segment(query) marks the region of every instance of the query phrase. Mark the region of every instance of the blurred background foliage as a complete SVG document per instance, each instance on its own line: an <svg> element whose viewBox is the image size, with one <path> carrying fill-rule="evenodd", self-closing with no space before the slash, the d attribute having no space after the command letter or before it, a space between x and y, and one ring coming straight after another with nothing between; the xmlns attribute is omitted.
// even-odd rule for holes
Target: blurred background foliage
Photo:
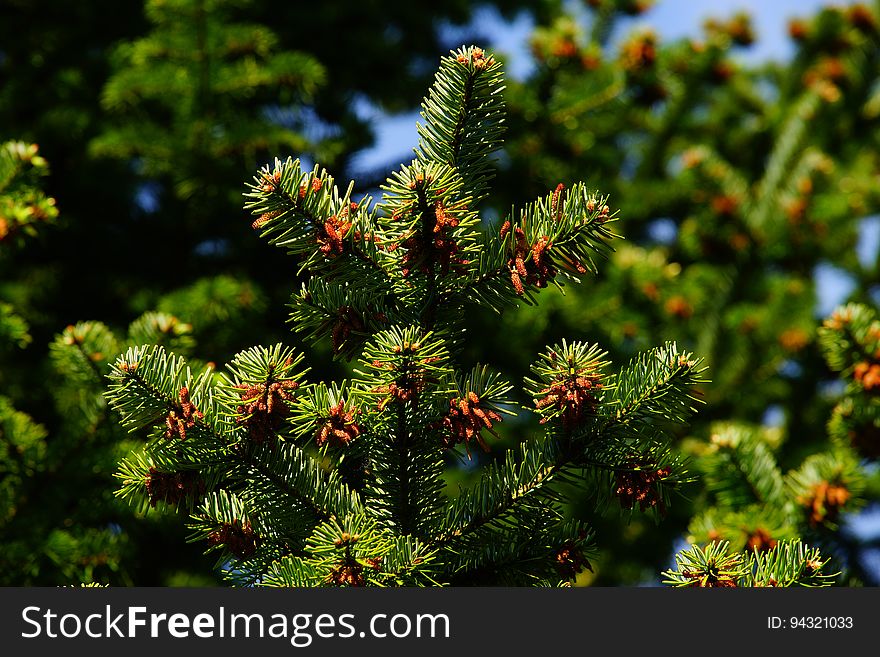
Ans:
<svg viewBox="0 0 880 657"><path fill-rule="evenodd" d="M463 43L504 44L505 19L529 19L530 67L507 83L508 132L485 229L497 230L508 207L581 180L609 195L622 239L595 279L509 314L472 316L466 359L490 364L516 383L545 344L567 338L599 342L621 365L640 349L672 339L706 359L712 381L702 391L706 404L681 442L701 479L676 499L660 524L636 512L624 523L586 499L571 511L616 539L579 583L605 585L655 583L683 541L731 540L737 550L799 535L833 553L847 583L878 584L880 536L865 529L879 515L876 412L868 337L852 341L865 359L836 360L829 336L824 359L817 329L832 309L824 302L829 271L845 299L875 308L880 282L880 248L863 248L878 213L878 116L880 109L880 5L851 4L826 8L787 24L793 55L781 61L756 61L745 56L759 37L748 14L734 13L707 20L699 36L666 41L650 24L652 5L648 0L379 2L271 3L264 0L151 0L131 3L0 0L0 202L0 578L2 584L65 584L81 581L147 585L206 584L212 561L183 542L181 523L137 514L113 497L115 462L133 446L108 412L101 393L109 363L130 344L158 342L200 361L223 363L242 348L281 340L305 350L316 379L338 379L349 366L332 358L330 344L311 349L286 330L286 304L298 284L290 260L255 237L241 207L243 182L274 155L321 162L339 179L355 178L359 193L374 192L399 154L380 151L381 165L364 167L361 155L375 143L380 115L410 111L418 102L441 54ZM496 458L537 426L504 423L500 441L474 459ZM448 491L469 482L468 463L451 466ZM498 22L476 20L487 7L497 10ZM764 511L773 499L787 510L772 517Z"/></svg>

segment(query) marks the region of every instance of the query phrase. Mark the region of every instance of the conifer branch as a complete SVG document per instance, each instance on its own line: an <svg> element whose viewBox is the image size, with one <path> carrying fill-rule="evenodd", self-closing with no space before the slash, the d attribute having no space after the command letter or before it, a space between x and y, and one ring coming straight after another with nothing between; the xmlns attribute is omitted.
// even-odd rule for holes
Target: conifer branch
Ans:
<svg viewBox="0 0 880 657"><path fill-rule="evenodd" d="M422 104L422 116L426 121L426 125L418 124L419 147L415 152L422 163L441 162L455 167L476 203L485 196L492 176L490 154L500 147L504 128L504 101L501 93L504 88L501 82L501 64L491 55L477 47L461 48L442 58L435 82Z"/></svg>
<svg viewBox="0 0 880 657"><path fill-rule="evenodd" d="M444 479L451 456L491 451L505 417L518 415L508 395L512 387L483 365L463 373L452 357L460 345L466 303L496 310L529 301L544 287L577 281L610 252L612 214L604 196L580 183L561 185L509 216L498 232L484 233L476 206L486 195L503 126L500 65L481 49L468 46L443 59L435 83L424 102L416 159L388 176L381 204L351 201L353 183L343 192L320 165L306 173L293 158L262 168L244 196L263 238L300 258L306 281L291 301L291 323L310 339L329 338L335 356L359 357L352 382L305 384L300 355L280 345L240 351L220 375L210 368L194 378L183 360L158 347L133 349L114 366L109 399L129 428L159 427L144 451L121 466L122 495L140 504L197 507L193 538L221 551L228 577L238 583L322 586L446 585L467 578L550 585L570 581L589 564L592 531L564 519L567 484L594 496L616 495L625 509L665 511L669 491L685 480L684 465L667 444L674 428L688 421L700 399L693 389L703 381L698 360L671 343L641 354L616 375L606 375L606 352L586 343L562 341L542 354L525 385L547 430L485 467L477 484L449 500Z"/></svg>
<svg viewBox="0 0 880 657"><path fill-rule="evenodd" d="M818 548L811 548L798 540L781 542L769 551L734 553L730 551L728 542L710 543L704 548L695 545L689 550L683 550L676 555L676 569L665 571L664 583L676 587L729 588L746 587L788 587L792 586L821 587L829 586L838 573L829 573L826 569L831 558L822 556Z"/></svg>

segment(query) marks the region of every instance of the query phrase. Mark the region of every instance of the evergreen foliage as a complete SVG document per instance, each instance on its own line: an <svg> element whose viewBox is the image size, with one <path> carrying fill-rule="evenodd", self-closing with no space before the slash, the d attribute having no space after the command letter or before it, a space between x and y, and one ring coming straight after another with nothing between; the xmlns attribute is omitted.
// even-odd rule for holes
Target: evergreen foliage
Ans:
<svg viewBox="0 0 880 657"><path fill-rule="evenodd" d="M190 513L191 540L207 542L227 578L237 584L296 585L560 584L590 566L589 556L601 542L586 525L565 516L563 502L572 496L616 498L623 508L664 515L671 492L690 477L682 460L669 448L670 435L694 413L704 369L693 355L669 343L637 355L629 365L615 372L599 346L565 340L544 349L525 384L544 429L481 469L478 483L449 495L445 477L456 462L469 463L473 452L492 449L490 436L522 412L507 396L513 387L481 364L471 368L461 361L464 314L532 301L543 287L579 281L608 250L613 216L602 196L583 185L559 186L492 226L481 222L476 204L488 193L491 159L503 128L501 63L478 47L466 47L444 58L426 99L416 158L388 176L381 202L352 197L352 185L340 189L324 168L304 170L298 160L278 160L260 170L245 195L255 226L268 241L295 256L308 279L302 292L292 295L294 327L312 339L331 340L336 356L356 360L352 377L340 383L309 382L298 352L280 344L243 350L221 370L195 367L163 345L132 346L114 362L107 397L128 429L146 433L147 443L121 463L119 495L142 507L180 508Z"/></svg>
<svg viewBox="0 0 880 657"><path fill-rule="evenodd" d="M849 304L838 309L827 319L819 330L819 339L830 368L839 373L846 385L843 395L834 408L828 427L830 436L836 445L854 450L859 458L876 461L880 456L880 442L877 437L880 426L880 408L876 394L880 381L880 365L877 361L880 350L880 325L876 309L860 304Z"/></svg>
<svg viewBox="0 0 880 657"><path fill-rule="evenodd" d="M304 135L270 120L269 114L258 110L273 105L300 105L310 100L319 86L325 83L326 72L316 59L306 53L280 50L277 36L265 25L235 20L235 13L248 4L240 0L156 0L145 3L145 13L153 28L144 38L120 44L113 57L117 69L104 86L101 103L112 116L119 116L118 125L108 129L91 144L94 154L129 160L136 158L143 175L149 179L171 177L176 194L184 198L196 197L195 208L206 210L218 202L210 196L227 193L221 186L232 171L229 162L236 162L244 170L257 155L267 151L302 150L314 146Z"/></svg>
<svg viewBox="0 0 880 657"><path fill-rule="evenodd" d="M10 474L7 514L16 518L1 529L3 543L14 547L3 561L5 583L55 585L94 578L110 584L198 584L210 582L199 550L183 545L179 524L156 517L133 523L134 510L108 496L109 476L123 452L131 450L114 423L103 420L107 408L91 378L83 378L85 359L59 356L55 336L70 324L106 327L109 347L160 342L186 356L197 342L204 359L223 362L253 333L278 340L286 291L274 283L285 258L238 247L252 244L240 215L239 181L271 152L295 149L346 170L353 153L372 144L373 134L362 107L404 108L427 79L441 36L434 23L466 24L475 7L461 0L445 1L413 9L410 2L366 3L348 9L352 22L339 40L339 7L329 4L312 6L305 21L299 3L187 1L121 3L98 0L89 2L5 3L0 22L0 138L40 143L39 156L29 147L5 146L0 163L3 229L0 233L0 394L4 399L4 419L11 417L4 440L25 445L34 432L21 419L41 428L48 461L21 471L14 451L0 449L0 470ZM44 168L43 155L52 163L52 175L41 179L45 195L28 200L9 185L8 174L30 184ZM174 317L178 327L192 326L171 338L158 322L131 323L156 311ZM327 347L313 359L318 370L335 372ZM94 364L100 378L118 353L108 349ZM42 226L55 215L49 199L57 198L63 211L58 226ZM387 75L367 89L361 82L380 67ZM498 2L504 12L524 5L520 0ZM33 473L33 481L20 488L21 472ZM41 494L26 497L31 485Z"/></svg>
<svg viewBox="0 0 880 657"><path fill-rule="evenodd" d="M38 145L18 141L11 141L0 144L0 261L10 261L14 252L29 238L37 237L43 225L53 222L58 216L55 199L46 195L41 186L41 179L48 174L48 163L38 152ZM31 341L29 324L16 310L12 304L0 301L0 346L11 345L24 349Z"/></svg>
<svg viewBox="0 0 880 657"><path fill-rule="evenodd" d="M797 540L786 540L763 552L755 551L735 552L727 542L713 542L704 547L694 546L675 555L676 569L664 572L664 583L676 587L730 588L741 587L789 587L793 586L816 587L830 586L837 573L828 572L829 558L823 558L818 549L810 548Z"/></svg>
<svg viewBox="0 0 880 657"><path fill-rule="evenodd" d="M601 314L606 320L596 327L608 345L625 353L672 334L706 356L710 366L723 363L707 390L711 419L759 418L768 405L779 403L806 425L813 419L800 377L779 376L779 368L790 359L802 366L815 385L816 363L813 269L820 264L842 267L867 282L871 276L854 255L859 220L878 206L870 180L874 151L856 146L872 129L865 123L878 67L877 33L870 10L867 24L856 22L854 10L828 9L815 16L813 31L833 31L842 51L834 53L830 37L798 40L794 62L747 67L734 61L735 52L753 40L747 16L707 22L705 38L661 44L658 36L637 32L624 39L616 51L603 41L591 41L587 26L568 16L534 34L532 47L541 65L535 75L509 92L514 143L507 147L511 158L500 174L501 194L520 189L525 179L534 187L583 176L598 180L621 202L621 228L630 243L617 249L609 275L600 286L579 289L570 299L553 298L554 306L588 308L566 321L579 322ZM598 2L592 21L617 21L630 10L628 3Z"/></svg>
<svg viewBox="0 0 880 657"><path fill-rule="evenodd" d="M848 513L856 511L864 502L866 475L858 457L847 445L839 445L825 452L812 454L784 475L774 454L780 447L780 432L733 422L726 425L717 425L709 443L697 454L696 467L705 483L706 507L692 518L688 530L688 540L697 544L722 540L734 550L763 553L788 540L801 539L850 565L848 575L862 572L838 532L840 520Z"/></svg>
<svg viewBox="0 0 880 657"><path fill-rule="evenodd" d="M179 576L181 583L211 583L208 577L194 578L185 571L198 569L200 554L178 548L178 558L168 564L169 570L158 564L155 571L143 566L158 543L183 540L176 526L158 518L144 520L113 496L113 472L116 462L137 445L110 419L103 394L105 378L114 359L131 344L150 340L187 353L192 345L191 327L166 314L151 312L134 321L125 335L118 335L99 322L83 322L67 327L50 345L51 374L57 412L66 419L62 429L52 434L24 413L14 409L6 398L0 398L0 442L4 447L0 461L4 475L0 539L5 547L0 558L4 585L50 585L65 581L107 581L133 586L141 580L162 581Z"/></svg>
<svg viewBox="0 0 880 657"><path fill-rule="evenodd" d="M834 374L823 360L816 329L821 320L819 274L845 274L853 284L850 299L874 306L878 264L855 250L866 218L876 214L876 147L875 105L880 56L877 7L860 4L826 8L789 24L795 55L789 60L750 64L739 57L757 38L747 14L706 20L703 36L667 42L647 27L624 31L630 15L648 12L652 3L597 0L568 10L535 30L530 43L538 66L526 80L509 84L511 138L497 176L496 195L500 208L522 192L585 177L619 201L619 231L628 238L616 248L596 284L542 297L541 304L508 318L506 341L493 341L491 362L509 376L528 369L527 353L577 327L619 360L668 339L705 357L713 380L700 388L708 404L680 444L715 490L692 489L691 502L675 506L667 522L656 528L635 518L627 527L583 504L573 512L617 540L608 561L599 560L594 584L649 582L661 571L680 534L704 543L717 528L737 551L757 527L778 531L773 540L798 537L837 558L843 581L877 583L877 575L864 568L864 546L843 529L865 501L875 507L878 473L823 429L835 402ZM821 529L811 526L797 498L836 471L853 486L835 521ZM489 323L474 315L472 352L486 349ZM781 490L785 502L777 519L759 499ZM737 445L732 453L713 442L716 435ZM747 492L750 477L769 489ZM750 476L744 478L735 461L741 457Z"/></svg>
<svg viewBox="0 0 880 657"><path fill-rule="evenodd" d="M669 584L789 585L803 583L809 561L823 564L813 583L878 584L866 556L876 544L853 519L878 508L876 256L860 246L877 208L878 17L876 4L832 7L789 23L792 60L746 65L737 57L756 37L747 14L707 20L703 37L667 43L647 28L612 43L629 18L650 9L650 0L588 0L584 4L503 0L490 3L504 13L526 6L537 25L531 43L538 67L525 80L501 83L499 66L486 55L447 58L425 103L413 161L392 173L359 170L356 152L371 143L370 111L407 109L429 81L445 24L466 22L477 5L464 1L351 3L340 26L338 6L273 3L262 0L166 0L124 5L98 0L87 3L11 3L0 22L0 142L0 190L0 537L5 584L198 584L212 582L205 541L220 571L237 583L292 584L630 584L657 581L682 535L694 544L664 576ZM824 320L819 272L846 273L852 302ZM239 220L241 177L278 155L247 190L254 228L280 249L265 249ZM112 398L142 435L123 433L102 393L108 373L115 385ZM284 302L299 346L282 347ZM705 355L714 380L702 382L690 352ZM338 187L327 170L359 182ZM723 564L730 579L718 580L710 562ZM597 275L590 285L568 285L589 272ZM504 156L492 161L507 126ZM709 403L693 418L694 397Z"/></svg>
<svg viewBox="0 0 880 657"><path fill-rule="evenodd" d="M58 214L54 199L45 195L38 185L39 178L48 175L48 164L44 158L38 154L38 145L17 141L0 144L0 244L14 240L21 236L35 236L41 224L50 222L56 218Z"/></svg>

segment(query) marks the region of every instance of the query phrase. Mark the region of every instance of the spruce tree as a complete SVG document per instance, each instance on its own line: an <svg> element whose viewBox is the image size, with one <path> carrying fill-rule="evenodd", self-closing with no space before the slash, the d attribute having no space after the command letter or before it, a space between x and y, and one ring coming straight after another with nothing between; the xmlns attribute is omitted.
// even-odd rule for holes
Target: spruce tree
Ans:
<svg viewBox="0 0 880 657"><path fill-rule="evenodd" d="M326 82L326 70L312 55L280 48L277 35L268 26L236 16L247 3L240 0L179 0L172 2L155 0L145 3L144 11L153 29L140 39L120 43L113 57L115 70L104 86L101 103L111 116L111 125L90 145L95 155L136 161L143 179L166 182L176 197L193 200L189 212L204 215L191 217L187 227L203 240L211 225L204 223L230 193L226 186L230 178L239 179L241 170L247 171L252 161L266 152L314 150L329 157L341 147L342 139L318 141L306 138L301 117L284 120L270 113L272 107L290 112L313 101L315 92Z"/></svg>
<svg viewBox="0 0 880 657"><path fill-rule="evenodd" d="M105 377L113 360L129 346L148 340L188 353L193 343L190 326L167 313L149 312L136 319L125 332L115 331L98 321L82 322L67 327L49 346L54 407L50 410L65 418L64 426L51 433L31 416L14 408L8 398L0 396L0 440L5 448L0 455L0 471L4 472L0 534L4 549L0 559L3 585L54 585L79 582L109 582L121 585L152 583L206 585L215 582L210 573L198 574L206 565L198 551L179 546L184 534L177 525L160 516L144 519L113 495L115 464L138 444L110 419L104 392ZM176 558L163 561L151 558L158 545L174 549Z"/></svg>
<svg viewBox="0 0 880 657"><path fill-rule="evenodd" d="M795 55L788 61L745 64L739 56L758 38L746 14L708 20L699 37L669 41L647 28L620 32L630 15L648 10L651 2L595 0L535 29L531 43L538 66L528 79L510 85L511 137L499 175L496 195L502 208L519 194L562 180L587 178L619 200L621 232L628 240L617 245L596 285L578 287L565 297L552 291L536 306L510 317L512 338L492 348L493 362L509 375L527 369L526 352L577 327L607 348L614 358L626 359L651 344L670 339L706 358L713 380L701 387L707 403L689 432L679 434L681 450L696 459L695 470L711 488L691 487L689 501L672 509L668 521L657 527L636 519L627 526L584 505L574 511L616 540L610 560L598 562L595 584L648 582L667 567L667 556L681 536L702 544L713 536L739 551L758 527L778 530L772 541L800 537L812 545L816 533L799 510L785 520L752 516L746 526L708 521L706 513L719 511L712 485L743 486L735 467L717 469L709 461L722 457L721 445L761 443L775 476L784 479L812 463L808 480L839 471L852 483L829 542L816 546L850 559L834 562L846 581L876 582L876 575L858 567L859 547L840 530L849 514L876 496L876 472L830 441L825 426L834 404L834 372L824 363L818 338L820 291L816 272L842 272L854 283L850 299L874 305L877 263L856 256L863 219L877 213L876 170L876 132L876 82L880 67L877 10L861 4L827 8L789 25ZM484 350L488 323L474 315L472 350ZM782 487L789 503L806 493Z"/></svg>
<svg viewBox="0 0 880 657"><path fill-rule="evenodd" d="M504 123L501 63L478 47L463 47L443 59L424 103L415 158L388 177L380 203L352 196L353 184L340 188L324 168L303 169L299 160L278 160L260 170L245 194L255 230L294 257L307 280L290 298L292 328L310 340L330 341L337 358L355 361L352 377L340 382L309 381L301 354L281 344L244 349L219 371L212 365L198 369L164 346L147 344L130 349L114 363L108 397L127 428L147 435L147 443L120 463L120 495L140 508L177 509L190 515L191 538L218 552L218 565L232 582L269 585L553 584L571 582L601 542L586 525L565 516L563 503L573 497L614 503L626 510L664 515L672 492L690 477L679 455L669 448L669 436L692 416L699 399L693 388L704 381L699 360L671 342L644 351L615 371L599 345L563 339L540 352L523 384L532 401L527 410L510 401L511 385L484 365L463 363L463 318L473 311L495 312L534 300L541 289L579 281L608 250L614 216L604 196L580 183L554 186L534 201L494 222L477 212L490 193L493 152L500 146ZM528 411L539 416L543 431L481 466L475 455L493 450L493 437ZM476 486L447 491L446 474L468 464L481 468Z"/></svg>
<svg viewBox="0 0 880 657"><path fill-rule="evenodd" d="M131 585L137 580L211 583L210 577L190 578L180 570L196 570L200 555L192 550L180 550L164 576L148 567L150 551L163 541L172 544L182 537L178 527L158 517L143 523L128 506L112 496L112 472L117 461L136 446L108 417L103 381L112 361L129 345L151 340L188 353L193 343L190 326L165 313L147 312L132 323L125 335L116 334L101 322L82 322L67 327L51 344L48 370L52 383L53 411L64 418L64 425L52 434L37 418L46 416L46 409L35 403L29 384L16 378L17 364L35 345L29 324L11 303L0 302L0 356L4 365L0 370L0 511L0 540L5 548L0 556L0 582L5 585L46 585L84 581L110 581ZM55 200L43 191L41 179L48 175L48 164L35 145L17 141L0 146L0 262L13 268L18 255L29 248L60 217Z"/></svg>
<svg viewBox="0 0 880 657"><path fill-rule="evenodd" d="M740 586L827 585L836 582L857 586L872 578L860 558L858 541L839 529L847 514L853 512L878 494L867 473L877 462L880 421L875 389L880 385L880 323L875 309L853 303L837 308L818 329L818 338L830 370L837 372L843 388L827 424L828 448L823 452L810 454L795 468L783 475L775 455L780 446L781 431L735 423L716 425L709 445L697 452L695 465L711 502L690 522L688 539L695 545L676 554L677 569L664 572L666 583L676 586ZM845 572L830 572L834 565L841 565ZM807 540L812 547L803 546L801 539Z"/></svg>
<svg viewBox="0 0 880 657"><path fill-rule="evenodd" d="M376 452L381 463L392 458L375 446L377 435L391 424L381 414L401 408L427 423L409 434L419 439L434 434L442 443L440 478L451 509L463 518L491 496L514 490L508 505L478 528L466 551L474 560L465 564L448 561L451 542L435 552L429 576L455 583L522 582L521 572L511 575L507 567L476 566L478 543L504 536L497 563L504 563L504 553L522 559L536 546L515 543L532 522L531 536L550 546L552 534L561 539L590 524L603 551L586 553L599 572L598 583L639 580L664 568L670 542L655 538L679 535L693 515L691 540L730 540L733 547L721 549L724 564L732 552L740 575L740 586L770 581L745 574L759 572L757 557L737 551L751 541L735 517L698 531L706 515L727 513L713 473L717 434L733 438L719 441L730 453L761 443L772 457L760 471L771 479L783 477L787 509L795 510L765 543L781 546L773 555L775 582L804 583L803 578L776 576L821 557L785 537L802 536L824 549L857 551L836 528L865 498L876 497L876 485L862 461L846 471L846 486L833 478L834 469L812 469L801 492L789 488L787 472L796 473L821 451L833 467L849 464L854 451L864 458L873 435L869 412L861 409L871 396L846 394L851 411L835 413L829 442L822 427L835 400L826 390L832 374L821 359L814 331L812 268L827 261L852 272L858 283L854 298L870 304L869 290L876 278L876 266L858 264L852 251L858 219L877 206L871 178L875 158L860 140L876 140L871 124L877 105L872 84L876 62L876 19L865 7L823 11L812 21L792 23L791 32L800 48L792 65L739 68L727 58L731 44L744 45L753 38L744 17L708 23L706 40L663 45L655 35L644 33L627 40L617 56L606 41L618 16L643 10L645 2L597 0L595 20L589 27L589 40L582 40L576 20L563 20L536 33L535 53L544 58L535 77L506 95L512 109L513 141L501 163L501 175L492 197L484 194L482 171L477 162L461 163L431 148L429 139L419 148L417 163L445 162L456 170L451 201L463 206L447 206L446 190L435 186L443 206L433 208L438 234L429 249L419 242L414 209L394 215L406 193L394 187L402 181L392 176L378 209L358 196L339 192L340 199L308 198L336 211L325 222L292 224L294 215L261 196L252 197L258 230L303 258L303 288L291 300L291 320L304 336L316 339L317 351L336 355L337 367L330 370L313 357L312 381L329 380L337 371L354 368L344 386L321 388L298 378L271 381L265 404L282 407L283 419L260 419L258 401L241 395L259 386L235 360L224 374L213 374L214 366L194 358L194 342L187 323L193 321L205 360L217 361L230 348L257 334L276 341L270 318L255 322L252 310L273 307L265 302L266 290L281 290L279 270L241 229L231 243L261 254L258 262L217 259L216 252L190 248L235 227L224 219L233 214L218 201L216 213L204 212L209 203L193 203L184 184L178 199L158 186L161 213L131 208L132 160L109 163L84 157L84 140L106 130L105 119L89 112L104 77L106 44L121 36L133 40L140 17L114 10L109 29L96 30L95 47L84 48L66 19L57 39L60 22L46 19L27 32L2 26L4 53L0 67L10 78L0 94L0 111L6 131L42 141L56 157L61 173L49 182L64 211L63 231L45 230L51 245L10 251L11 240L0 246L0 337L11 338L11 344L0 346L3 437L4 500L10 500L2 543L8 547L3 570L7 583L55 583L95 579L125 583L193 581L155 576L156 554L170 554L176 537L168 528L181 526L172 515L149 513L146 522L134 522L131 512L106 496L107 480L100 473L135 443L106 418L107 404L100 396L100 382L114 360L130 346L161 343L166 353L185 356L193 373L207 371L203 391L220 410L207 413L202 399L189 396L195 380L158 389L166 398L155 410L162 442L188 441L207 417L218 428L214 435L229 438L219 452L221 461L204 468L203 452L170 454L171 444L149 444L145 452L133 455L123 467L126 494L148 508L180 505L184 513L195 513L195 532L219 547L241 538L233 525L209 521L230 510L246 509L252 531L291 527L287 520L262 520L252 501L273 496L271 491L247 487L243 470L230 444L247 443L249 436L265 436L264 442L302 457L318 457L322 473L333 472L362 505L364 522L374 521L378 538L370 550L394 552L401 535L391 511L374 502L395 485L375 478L369 458ZM612 388L621 375L589 374L606 361L633 362L623 372L628 376L654 361L639 358L663 352L650 348L674 337L687 350L709 356L715 382L697 382L691 393L709 400L682 449L696 456L696 469L711 489L691 503L668 505L666 489L683 485L689 477L676 453L675 440L686 432L683 424L641 415L624 429L602 426L608 406L622 403ZM568 248L554 232L555 243L541 245L541 235L528 229L542 213L555 214L554 203L567 203L581 191L594 208L605 201L568 182L584 178L611 193L623 211L614 224L630 243L615 243L610 262L592 285L566 288L571 293L563 299L555 286L546 285L592 265L585 260L555 259ZM421 34L409 43L406 57L399 57L393 30L388 39L369 52L353 38L326 59L316 47L305 47L327 64L333 84L329 94L315 96L317 113L346 129L334 168L344 170L351 150L367 142L367 131L351 114L349 86L370 94L344 46L356 49L360 67L380 60L387 75L382 88L396 89L396 97L381 101L396 108L409 79L418 78L424 51L433 49L435 35ZM369 381L382 374L389 393L397 383L365 361L366 356L383 346L378 339L394 329L432 333L449 356L415 401L390 401L381 409ZM582 421L579 410L552 408L564 399L576 404L586 404L593 426L581 430L601 440L590 441L591 449L603 444L614 453L588 453L586 466L575 459L551 466L548 484L541 477L533 488L505 488L528 476L528 464L541 462L536 450L558 450L567 438L566 422ZM174 164L155 160L153 173L182 180L201 175L216 199L237 195L228 172L241 162L213 157L211 167L223 169L222 175L207 176L172 139L156 139L154 145L184 156ZM217 34L261 12L284 43L324 43L318 23L336 14L317 7L308 23L312 41L295 39L301 22L276 20L287 8L258 2L254 11L229 13L230 23L217 22ZM167 134L189 137L183 123L203 121L203 115L154 97L150 102L126 104L137 111L109 119L118 129L144 122L155 126L177 112ZM562 390L546 357L524 389L500 383L505 378L518 378L538 351L551 360L566 352L591 362L581 383L575 375L573 389ZM312 554L301 568L317 574L307 582L358 581L358 568L350 559L364 556L355 549L333 565L316 565ZM667 510L672 515L655 530L638 515L623 514L627 527L620 526L615 513L600 514L605 496L618 499L626 507L643 506L658 518ZM394 12L395 25L424 24L431 12L467 15L468 3L450 3L418 13ZM282 159L276 171L297 171L289 196L298 182L333 187L324 171L300 164L300 170ZM553 576L572 573L562 562L585 566L585 543L579 539L554 553L559 565ZM715 580L692 577L695 564L705 564L719 552L708 546L679 557L688 580L713 585ZM785 410L786 424L782 432L756 427L768 405ZM128 67L129 83L138 86L153 75L152 68L139 68L139 60L122 57L117 62ZM652 458L631 468L621 467L622 452L611 447L647 449ZM535 193L543 200L521 213L511 212L506 221L486 222L488 217L505 217L504 208ZM870 383L872 362L869 351L843 376ZM160 25L150 37L120 49L121 54L159 43L174 31ZM366 556L360 572L371 583L398 578L374 569ZM305 539L307 528L290 533L301 544L320 545L317 523ZM61 11L76 16L110 14L89 3ZM167 254L187 241L159 276L152 253ZM374 285L367 259L389 274L387 286ZM527 508L525 525L509 536L502 528L514 523L521 504ZM127 157L144 144L112 138L102 144L133 149L119 154ZM430 292L429 278L449 287L442 306ZM84 253L112 253L100 266L84 266ZM190 219L215 216L219 222L204 233ZM43 357L48 337L70 322L71 326L54 339L51 360ZM575 349L582 343L597 343L610 350L608 355ZM479 273L497 264L504 276L482 280ZM539 413L504 414L522 405L533 407L537 396ZM570 520L569 533L552 523L554 512ZM736 490L743 478L731 477L720 490ZM349 263L354 246L368 256L366 260ZM593 245L602 252L611 236L603 233ZM658 238L658 229L673 226L673 239ZM251 284L248 275L261 268L261 286ZM491 308L504 314L467 312L473 306ZM536 528L537 509L547 509L545 523ZM346 195L358 205L342 217ZM147 313L128 328L130 321L151 307L166 313ZM101 317L107 322L76 323L80 317ZM187 9L199 4L180 1L165 6ZM67 505L70 490L80 491L82 499ZM721 122L730 129L723 140L714 127ZM273 109L270 93L267 106L253 103L253 111ZM268 560L268 548L261 543L257 557ZM482 218L472 212L476 201L482 201ZM486 402L475 410L469 393ZM600 464L612 468L602 477L596 474ZM780 217L786 216L791 230L781 230ZM488 361L492 366L473 370L473 363ZM101 198L102 213L95 212L94 198ZM309 230L313 231L314 249L308 251ZM489 141L499 143L489 122ZM27 14L31 9L21 4L14 11ZM227 553L220 558L227 569L231 564ZM275 183L260 176L259 187ZM844 446L842 426L852 444ZM579 345L562 340L574 334ZM296 433L299 426L312 426L306 433ZM422 268L432 262L435 276ZM809 520L812 514L821 519L814 527ZM452 281L457 275L464 281L458 288ZM133 363L125 354L117 364ZM258 580L260 567L248 571ZM174 53L150 51L161 58ZM369 175L362 186L375 186ZM676 466L666 473L667 458ZM77 45L65 55L68 41ZM274 179L275 166L264 171ZM414 530L411 541L424 539ZM592 581L582 572L578 582ZM526 307L510 312L521 301ZM500 320L504 339L498 339ZM659 465L652 475L648 465ZM149 528L164 528L156 535Z"/></svg>
<svg viewBox="0 0 880 657"><path fill-rule="evenodd" d="M27 238L35 236L43 224L54 219L57 215L55 200L44 193L39 184L40 178L48 173L48 163L40 156L36 145L18 141L0 144L0 260L12 258L12 250ZM45 428L36 423L29 415L17 409L8 394L0 394L0 508L0 536L4 536L16 511L24 482L32 475L44 453ZM29 324L11 303L0 301L0 353L5 357L26 347L32 340ZM8 374L0 369L0 390L11 392L13 382L8 380Z"/></svg>
<svg viewBox="0 0 880 657"><path fill-rule="evenodd" d="M39 234L32 238L18 216L8 216L0 243L0 394L3 398L4 441L16 447L0 452L0 466L9 495L3 498L2 565L4 583L55 585L94 579L105 583L154 585L210 582L200 550L182 544L182 526L155 514L145 522L134 522L134 510L111 497L114 464L133 446L108 417L100 381L120 350L145 341L160 342L189 357L196 342L205 360L225 361L252 331L268 337L285 295L271 305L275 274L286 261L236 248L249 243L247 225L234 219L241 214L237 183L276 149L298 149L345 167L352 153L371 144L371 128L354 110L356 100L394 109L410 101L412 81L427 80L430 71L418 65L437 51L436 20L467 21L474 8L458 0L407 11L393 2L393 20L377 11L359 13L357 30L338 41L325 36L340 27L338 7L314 7L305 22L296 3L188 1L117 3L100 0L86 3L6 3L0 23L0 138L34 140L52 164L52 175L43 180L47 197L57 198L63 213L55 226L40 227L37 213L25 218ZM390 82L366 90L352 82L381 65ZM390 32L384 40L372 36L385 28L406 34L407 58L398 57L400 44ZM326 370L331 359L319 353L314 366ZM155 267L155 254L175 266Z"/></svg>

